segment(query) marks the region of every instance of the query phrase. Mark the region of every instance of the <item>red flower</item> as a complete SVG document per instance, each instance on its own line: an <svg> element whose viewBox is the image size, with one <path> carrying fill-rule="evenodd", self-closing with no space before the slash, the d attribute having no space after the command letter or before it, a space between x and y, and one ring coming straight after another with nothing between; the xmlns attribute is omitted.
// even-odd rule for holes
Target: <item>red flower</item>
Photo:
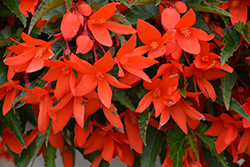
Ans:
<svg viewBox="0 0 250 167"><path fill-rule="evenodd" d="M36 8L38 4L38 0L18 0L22 2L19 4L20 11L27 17L29 17L28 13L27 12L27 11L31 13L33 15L35 12L35 8Z"/></svg>
<svg viewBox="0 0 250 167"><path fill-rule="evenodd" d="M108 21L113 15L115 12L116 8L116 4L115 1L104 6L95 13L90 16L88 22L88 26L94 37L97 41L103 45L110 47L112 46L112 40L110 35L108 31L109 30L119 34L124 34L129 35L127 34L132 34L136 33L136 30L131 27L124 25L119 24L114 22Z"/></svg>
<svg viewBox="0 0 250 167"><path fill-rule="evenodd" d="M37 71L43 68L44 66L44 60L46 60L53 57L54 55L51 48L51 43L39 39L35 39L31 37L24 33L22 33L22 39L26 42L24 43L20 43L16 42L20 45L17 45L9 47L10 50L18 55L19 56L5 58L4 62L6 65L13 66L15 70L15 72L19 72L26 71L26 73L29 73Z"/></svg>

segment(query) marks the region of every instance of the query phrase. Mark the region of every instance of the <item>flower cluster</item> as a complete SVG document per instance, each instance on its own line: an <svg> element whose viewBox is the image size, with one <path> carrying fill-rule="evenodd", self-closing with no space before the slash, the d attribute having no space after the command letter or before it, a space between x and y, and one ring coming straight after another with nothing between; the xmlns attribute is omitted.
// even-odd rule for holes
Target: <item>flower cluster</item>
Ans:
<svg viewBox="0 0 250 167"><path fill-rule="evenodd" d="M32 17L28 33L22 32L10 37L3 61L3 67L9 67L5 72L6 78L0 87L0 99L4 99L2 103L1 121L7 125L2 131L1 149L7 144L11 152L21 154L26 149L35 150L36 157L42 153L47 166L50 157L46 156L48 149L60 149L64 166L69 167L73 166L72 148L76 148L84 155L92 155L91 166L99 166L103 160L110 162L117 156L128 166L133 166L136 157L145 161L149 153L155 158L162 148L161 157L163 167L179 164L189 167L211 165L209 158L203 152L207 151L217 155L219 162L224 163L225 159L220 157L222 153L228 151L233 158L234 164L243 157L246 161L243 166L248 164L250 147L249 139L250 133L250 95L246 83L250 81L239 77L249 73L249 64L248 49L250 40L248 34L250 25L247 21L247 16L250 4L247 0L231 0L225 3L217 2L215 4L199 1L188 9L183 1L162 0L157 8L157 12L154 17L144 17L136 18L136 10L149 8L143 6L138 7L135 2L126 3L114 2L101 4L88 2L81 0L67 1L66 6L60 1L19 0L19 14L23 13L25 17ZM25 123L35 121L33 131L25 132ZM156 133L156 139L147 137ZM173 144L175 140L180 142L180 146ZM52 28L48 26L57 25L61 28ZM231 15L229 23L225 17ZM182 158L174 157L177 152ZM31 117L23 119L25 114ZM33 23L37 23L36 27L32 27ZM23 131L19 126L20 120ZM166 146L161 145L165 142Z"/></svg>

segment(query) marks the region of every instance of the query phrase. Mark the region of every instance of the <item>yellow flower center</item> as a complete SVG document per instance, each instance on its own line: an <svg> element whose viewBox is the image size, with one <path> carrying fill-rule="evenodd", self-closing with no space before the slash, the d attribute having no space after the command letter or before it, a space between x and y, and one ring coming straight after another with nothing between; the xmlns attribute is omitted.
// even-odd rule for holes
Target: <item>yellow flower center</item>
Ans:
<svg viewBox="0 0 250 167"><path fill-rule="evenodd" d="M102 24L106 23L106 19L104 18L99 18L95 19L95 24L101 25Z"/></svg>
<svg viewBox="0 0 250 167"><path fill-rule="evenodd" d="M158 42L152 42L150 45L151 49L155 50L156 49L157 49L159 45Z"/></svg>
<svg viewBox="0 0 250 167"><path fill-rule="evenodd" d="M240 5L240 1L238 0L232 0L231 2L231 6L234 7L236 7Z"/></svg>
<svg viewBox="0 0 250 167"><path fill-rule="evenodd" d="M68 75L70 71L69 67L65 66L61 68L62 74L64 75Z"/></svg>
<svg viewBox="0 0 250 167"><path fill-rule="evenodd" d="M105 78L103 74L100 72L99 71L96 75L99 81L103 81L104 77Z"/></svg>
<svg viewBox="0 0 250 167"><path fill-rule="evenodd" d="M42 46L44 47L39 47L36 52L35 54L35 58L39 59L45 52L47 48L48 47Z"/></svg>
<svg viewBox="0 0 250 167"><path fill-rule="evenodd" d="M203 56L202 59L205 63L206 62L209 61L209 57L206 55L207 56Z"/></svg>
<svg viewBox="0 0 250 167"><path fill-rule="evenodd" d="M154 98L158 98L161 97L161 92L160 88L157 87L154 91L153 96Z"/></svg>
<svg viewBox="0 0 250 167"><path fill-rule="evenodd" d="M180 29L180 33L185 37L189 37L191 35L191 31L187 28L189 27L183 27L181 28Z"/></svg>

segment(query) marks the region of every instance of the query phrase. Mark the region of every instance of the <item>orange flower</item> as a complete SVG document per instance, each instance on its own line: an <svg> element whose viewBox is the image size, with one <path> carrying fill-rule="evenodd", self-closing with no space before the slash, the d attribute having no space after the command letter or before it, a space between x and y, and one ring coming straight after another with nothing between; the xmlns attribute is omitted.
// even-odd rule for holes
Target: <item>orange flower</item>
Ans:
<svg viewBox="0 0 250 167"><path fill-rule="evenodd" d="M84 150L84 155L91 153L97 150L102 150L101 155L96 157L96 158L93 162L95 165L97 167L101 161L101 159L103 159L109 162L118 155L119 159L129 166L132 166L134 162L134 156L128 143L130 143L129 142L125 134L123 134L117 131L111 130L112 129L112 125L108 125L104 127L99 127L86 142L83 146Z"/></svg>
<svg viewBox="0 0 250 167"><path fill-rule="evenodd" d="M139 77L148 82L151 82L150 78L148 77L146 73L143 72L143 69L151 66L154 64L158 63L158 61L151 59L146 58L140 55L141 54L136 54L132 53L134 50L136 46L136 35L132 35L130 39L121 47L117 53L116 57L114 58L116 61L118 65L119 69L118 76L120 77L124 77L125 75L125 74L122 68L123 68L128 72L138 77Z"/></svg>
<svg viewBox="0 0 250 167"><path fill-rule="evenodd" d="M177 12L173 12L172 10L166 14L162 15L162 23L165 27L170 28L174 27L176 30L176 34L175 32L174 38L176 38L178 44L181 48L183 50L189 53L194 54L198 54L200 51L200 45L199 40L202 41L208 41L214 38L214 35L208 35L202 30L194 27L190 27L195 24L196 20L196 16L193 10L191 9L180 19L179 20L180 16ZM173 19L168 19L169 17Z"/></svg>
<svg viewBox="0 0 250 167"><path fill-rule="evenodd" d="M0 86L1 90L0 88L0 100L4 97L5 97L2 110L4 116L11 110L13 101L14 101L18 94L19 90L19 89L16 88L11 85L14 85L9 82L6 82L6 83ZM20 81L16 80L11 81L15 84L19 84L19 82Z"/></svg>
<svg viewBox="0 0 250 167"><path fill-rule="evenodd" d="M170 41L170 40L174 34L174 31L170 31L166 32L162 37L161 34L155 27L148 23L142 20L138 19L137 24L137 29L138 35L140 39L145 45L146 46L141 46L137 48L136 47L135 53L140 54L140 55L145 53L149 51L148 56L150 58L156 58L160 57L166 53L166 48L165 44Z"/></svg>
<svg viewBox="0 0 250 167"><path fill-rule="evenodd" d="M31 13L33 15L35 11L35 7L36 8L38 4L38 0L18 0L22 2L19 4L20 11L27 17L29 17L28 13L27 12L27 11Z"/></svg>
<svg viewBox="0 0 250 167"><path fill-rule="evenodd" d="M75 124L74 132L75 134L74 139L74 143L76 147L82 147L84 143L85 143L87 139L91 132L92 134L93 132L93 124L90 120L89 122L87 131L85 127L81 128L78 124Z"/></svg>
<svg viewBox="0 0 250 167"><path fill-rule="evenodd" d="M36 86L32 89L32 92L28 92L24 97L19 100L19 101L24 102L30 104L38 104L39 106L38 124L38 128L40 132L44 134L46 131L48 127L50 120L50 118L55 119L56 119L55 115L52 113L51 112L51 108L53 107L53 103L52 99L49 94L49 91L46 90Z"/></svg>
<svg viewBox="0 0 250 167"><path fill-rule="evenodd" d="M169 95L170 96L173 92L169 93L168 90L170 87L174 85L176 91L178 84L178 77L173 77L175 78L167 78L164 80L158 79L160 78L154 78L151 83L144 82L143 84L144 88L151 91L144 96L139 103L137 108L136 111L140 113L144 111L151 103L153 100L155 111L156 118L159 114L160 114L165 107L165 105L169 105L170 104L175 103L179 100L181 96L178 96L179 94L170 99Z"/></svg>
<svg viewBox="0 0 250 167"><path fill-rule="evenodd" d="M14 152L18 154L22 154L21 153L24 148L24 147L10 130L10 129L8 126L6 129L2 131L3 135L2 134L2 139L0 143L0 148L2 148L7 144L10 149ZM25 143L27 147L28 147L37 136L39 132L37 126L28 136L24 134Z"/></svg>
<svg viewBox="0 0 250 167"><path fill-rule="evenodd" d="M231 17L230 18L230 19L233 25L239 21L244 22L242 23L246 24L248 12L248 10L247 6L250 6L250 2L247 0L229 0L229 1L224 3L221 5L216 5L219 7L225 10L228 8L229 8L229 13L233 16Z"/></svg>
<svg viewBox="0 0 250 167"><path fill-rule="evenodd" d="M110 47L111 47L113 42L112 41L111 37L108 31L109 30L115 33L129 35L127 34L132 34L136 33L136 30L131 27L124 25L119 24L114 22L108 21L113 15L115 12L116 8L116 4L117 3L113 2L106 5L101 8L95 13L90 16L88 22L88 26L94 37L97 41L103 45Z"/></svg>
<svg viewBox="0 0 250 167"><path fill-rule="evenodd" d="M73 167L73 163L74 163L72 152L68 149L63 149L65 150L61 150L61 154L64 167Z"/></svg>
<svg viewBox="0 0 250 167"><path fill-rule="evenodd" d="M180 99L179 101L172 105L166 106L165 107L163 111L161 113L160 120L160 124L159 128L165 124L170 119L170 115L176 123L182 130L183 132L187 134L187 122L193 121L204 120L205 120L204 116L195 109L188 104L184 99ZM176 92L180 93L177 91L176 91Z"/></svg>
<svg viewBox="0 0 250 167"><path fill-rule="evenodd" d="M76 53L80 53L84 54L88 52L92 49L93 45L93 41L91 40L89 36L85 35L81 35L77 37L76 42L77 46L77 50Z"/></svg>
<svg viewBox="0 0 250 167"><path fill-rule="evenodd" d="M215 146L218 153L219 154L225 150L236 138L238 134L239 128L242 128L242 124L241 121L236 121L230 116L227 114L223 113L219 116L221 117L214 117L210 115L206 114L205 113L206 120L210 121L214 121L214 122L210 128L203 134L213 136L218 136L217 140L215 142Z"/></svg>
<svg viewBox="0 0 250 167"><path fill-rule="evenodd" d="M71 61L76 62L78 63L79 67L79 72L84 73L83 77L79 83L76 87L74 92L72 93L76 96L80 96L85 95L91 92L98 86L97 91L98 89L98 95L102 103L108 108L110 108L111 104L112 95L112 91L109 85L110 84L115 87L120 88L130 88L130 86L125 85L119 82L116 78L106 72L110 71L113 67L114 65L112 57L110 51L108 51L102 58L95 62L93 67L89 62L79 59L76 55L72 54L71 57Z"/></svg>
<svg viewBox="0 0 250 167"><path fill-rule="evenodd" d="M9 47L10 50L18 55L19 56L5 58L4 63L7 65L15 67L15 72L19 72L26 71L26 73L29 73L37 71L43 68L44 66L44 60L46 60L53 57L55 55L54 54L51 49L51 43L39 39L35 39L31 37L24 33L22 33L22 39L26 42L24 43L20 43L16 42L20 45L17 45Z"/></svg>
<svg viewBox="0 0 250 167"><path fill-rule="evenodd" d="M212 85L207 80L212 81L226 76L226 73L219 69L213 68L215 69L209 69L205 71L201 70L195 68L194 63L189 67L186 67L185 69L185 73L188 78L194 75L193 80L195 88L196 93L197 92L196 83L196 81L200 89L204 96L208 97L206 98L211 98L214 102L216 99L216 93Z"/></svg>
<svg viewBox="0 0 250 167"><path fill-rule="evenodd" d="M130 144L136 152L142 154L143 150L142 152L143 142L141 137L140 130L138 120L138 113L136 113L130 110L126 110L125 113L124 119L124 123L126 128L126 133Z"/></svg>
<svg viewBox="0 0 250 167"><path fill-rule="evenodd" d="M54 93L56 98L59 99L65 94L69 92L70 92L71 89L70 89L75 83L74 77L75 77L74 73L71 67L72 66L74 66L77 70L78 66L77 63L66 60L61 61L59 60L45 60L44 62L45 66L50 67L49 71L40 79L51 82L53 81L57 81Z"/></svg>

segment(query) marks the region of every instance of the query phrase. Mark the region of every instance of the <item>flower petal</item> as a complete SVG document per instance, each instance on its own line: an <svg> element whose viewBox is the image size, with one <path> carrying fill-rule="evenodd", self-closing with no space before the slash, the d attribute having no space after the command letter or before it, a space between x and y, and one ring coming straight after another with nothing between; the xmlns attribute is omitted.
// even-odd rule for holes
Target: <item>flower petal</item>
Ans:
<svg viewBox="0 0 250 167"><path fill-rule="evenodd" d="M79 18L76 14L69 12L67 12L63 17L61 24L61 31L63 36L65 40L69 40L76 36L77 33L80 27L81 22Z"/></svg>
<svg viewBox="0 0 250 167"><path fill-rule="evenodd" d="M109 162L111 162L111 161L113 157L115 147L114 145L114 141L112 137L108 134L105 136L104 142L104 146L102 151L102 155L103 159Z"/></svg>
<svg viewBox="0 0 250 167"><path fill-rule="evenodd" d="M82 96L77 96L79 97L74 97L74 105L73 103L74 107L73 105L74 109L73 107L74 116L76 120L76 121L81 128L85 127L84 126L84 119L85 107L82 103L83 99L84 100Z"/></svg>
<svg viewBox="0 0 250 167"><path fill-rule="evenodd" d="M112 91L107 81L105 80L101 80L103 81L99 81L98 84L98 95L102 103L108 108L110 108L112 96Z"/></svg>
<svg viewBox="0 0 250 167"><path fill-rule="evenodd" d="M179 20L179 21L175 26L175 28L180 29L178 28L185 27L190 27L194 25L196 21L196 16L192 8Z"/></svg>
<svg viewBox="0 0 250 167"><path fill-rule="evenodd" d="M136 107L136 112L142 113L148 106L149 108L150 103L151 104L153 97L153 91L151 91L145 95L141 100L139 103L137 109Z"/></svg>
<svg viewBox="0 0 250 167"><path fill-rule="evenodd" d="M206 35L208 34L204 31L200 29L193 27L188 28L190 29L192 35L194 35L198 40L205 41L209 41L213 39L214 37L214 35Z"/></svg>
<svg viewBox="0 0 250 167"><path fill-rule="evenodd" d="M124 34L126 35L131 34L135 34L136 32L136 30L132 27L125 25L120 24L115 22L110 21L106 21L106 23L102 25L106 28L115 33L120 34Z"/></svg>
<svg viewBox="0 0 250 167"><path fill-rule="evenodd" d="M124 55L130 53L132 53L136 46L136 36L134 33L130 38L119 50L116 55L116 58L119 59Z"/></svg>
<svg viewBox="0 0 250 167"><path fill-rule="evenodd" d="M130 86L120 83L115 77L107 73L102 74L106 77L105 78L109 84L115 87L120 88L132 88Z"/></svg>
<svg viewBox="0 0 250 167"><path fill-rule="evenodd" d="M161 20L162 24L165 29L170 30L174 29L175 25L179 22L180 18L180 14L175 10L177 9L170 8L166 8L162 11Z"/></svg>
<svg viewBox="0 0 250 167"><path fill-rule="evenodd" d="M111 70L112 69L114 65L113 58L112 58L110 50L108 50L103 57L94 63L94 67L103 72L107 72Z"/></svg>
<svg viewBox="0 0 250 167"><path fill-rule="evenodd" d="M198 54L200 51L200 45L197 38L192 34L188 37L183 36L179 31L177 32L176 33L176 37L178 44L181 48L183 50L189 53L194 54Z"/></svg>
<svg viewBox="0 0 250 167"><path fill-rule="evenodd" d="M115 12L116 8L116 3L114 2L112 3L110 3L106 5L101 8L96 12L90 16L90 19L94 19L101 18L108 19L112 17Z"/></svg>
<svg viewBox="0 0 250 167"><path fill-rule="evenodd" d="M230 19L233 25L238 22L240 21L244 23L245 25L247 20L248 9L246 5L241 2L240 1L240 5L236 7L229 7L229 13L233 16L231 17L230 18Z"/></svg>
<svg viewBox="0 0 250 167"><path fill-rule="evenodd" d="M96 76L97 75L93 75L85 74L82 78L78 85L76 86L75 91L75 96L80 96L85 95L89 93L95 89L98 84L98 80Z"/></svg>

